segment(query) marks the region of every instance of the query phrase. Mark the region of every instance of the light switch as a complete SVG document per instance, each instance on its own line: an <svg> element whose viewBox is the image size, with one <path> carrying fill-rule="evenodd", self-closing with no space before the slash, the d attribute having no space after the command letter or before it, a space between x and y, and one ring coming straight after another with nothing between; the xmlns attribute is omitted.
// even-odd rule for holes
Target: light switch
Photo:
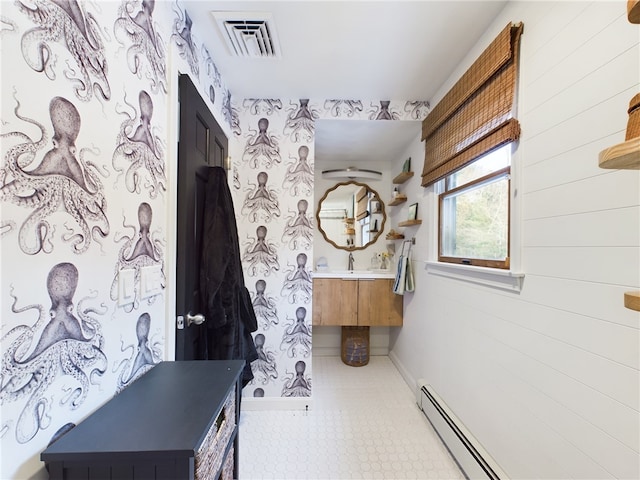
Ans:
<svg viewBox="0 0 640 480"><path fill-rule="evenodd" d="M153 265L141 268L141 299L149 298L162 292L162 270L160 265Z"/></svg>
<svg viewBox="0 0 640 480"><path fill-rule="evenodd" d="M135 299L135 277L136 269L121 269L118 274L118 305L121 306L128 304L133 303Z"/></svg>

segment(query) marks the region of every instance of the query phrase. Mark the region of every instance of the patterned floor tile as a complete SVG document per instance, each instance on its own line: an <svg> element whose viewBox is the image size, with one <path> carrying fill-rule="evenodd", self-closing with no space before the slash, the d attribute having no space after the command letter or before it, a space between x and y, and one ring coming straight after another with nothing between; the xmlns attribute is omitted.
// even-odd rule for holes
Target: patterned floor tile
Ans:
<svg viewBox="0 0 640 480"><path fill-rule="evenodd" d="M390 479L394 480L415 479L457 480L465 478L433 429L415 403L415 396L387 356L372 356L368 365L361 367L351 367L344 364L339 357L314 357L313 406L308 412L275 410L271 411L251 410L242 412L240 426L239 475L242 480L274 479L346 480Z"/></svg>

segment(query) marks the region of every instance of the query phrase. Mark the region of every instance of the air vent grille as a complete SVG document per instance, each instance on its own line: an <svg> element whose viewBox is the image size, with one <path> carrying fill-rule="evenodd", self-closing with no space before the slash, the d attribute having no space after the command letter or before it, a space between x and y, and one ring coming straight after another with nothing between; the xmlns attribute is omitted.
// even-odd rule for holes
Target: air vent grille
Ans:
<svg viewBox="0 0 640 480"><path fill-rule="evenodd" d="M273 21L270 14L243 12L212 12L231 55L241 57L249 57L253 58L260 57L271 58L280 57L280 50Z"/></svg>

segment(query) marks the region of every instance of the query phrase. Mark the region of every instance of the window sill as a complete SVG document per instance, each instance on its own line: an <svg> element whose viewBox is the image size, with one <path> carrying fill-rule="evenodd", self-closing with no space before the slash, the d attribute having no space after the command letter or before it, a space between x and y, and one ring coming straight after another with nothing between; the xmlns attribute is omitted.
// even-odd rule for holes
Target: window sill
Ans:
<svg viewBox="0 0 640 480"><path fill-rule="evenodd" d="M473 283L485 285L491 287L518 293L521 291L525 274L508 270L499 269L466 265L451 264L431 261L426 261L426 270L431 274Z"/></svg>

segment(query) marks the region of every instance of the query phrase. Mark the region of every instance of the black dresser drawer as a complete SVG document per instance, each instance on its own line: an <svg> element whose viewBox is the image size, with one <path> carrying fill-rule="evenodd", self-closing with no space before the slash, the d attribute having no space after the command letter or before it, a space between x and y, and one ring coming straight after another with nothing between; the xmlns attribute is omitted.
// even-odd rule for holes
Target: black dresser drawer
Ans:
<svg viewBox="0 0 640 480"><path fill-rule="evenodd" d="M237 469L239 401L241 392L240 377L245 361L206 361L162 362L42 452L41 457L49 470L50 478L68 480L127 479L191 479L208 480L237 478Z"/></svg>

